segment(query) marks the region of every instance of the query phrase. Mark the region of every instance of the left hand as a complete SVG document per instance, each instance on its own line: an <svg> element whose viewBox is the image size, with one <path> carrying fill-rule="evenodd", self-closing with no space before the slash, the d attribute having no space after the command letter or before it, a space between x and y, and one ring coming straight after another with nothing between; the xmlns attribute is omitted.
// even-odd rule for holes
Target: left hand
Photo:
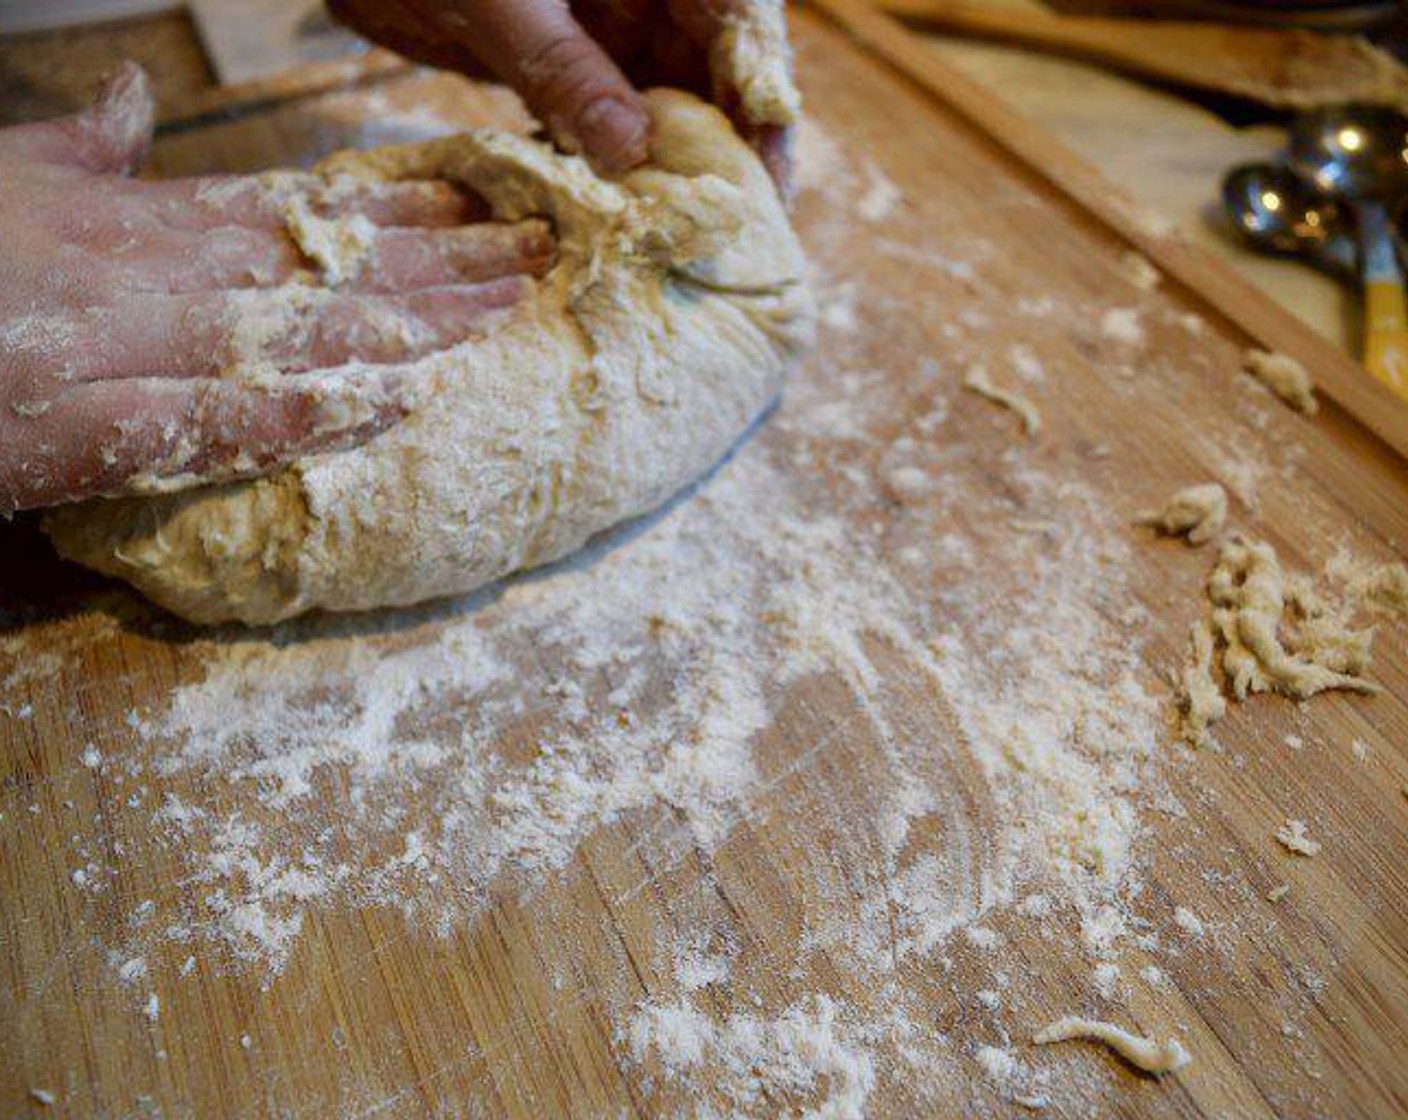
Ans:
<svg viewBox="0 0 1408 1120"><path fill-rule="evenodd" d="M0 130L0 514L89 497L121 494L158 483L182 487L267 473L302 455L345 447L365 440L405 416L415 389L415 358L492 328L493 312L520 299L550 263L555 245L542 223L483 222L482 204L444 183L369 184L326 200L331 215L363 218L371 231L366 268L346 287L284 286L308 267L286 229L279 193L263 178L237 176L148 182L129 177L151 139L153 105L146 76L130 62L121 68L92 107L68 118ZM226 376L229 366L252 358L270 375L258 383Z"/></svg>

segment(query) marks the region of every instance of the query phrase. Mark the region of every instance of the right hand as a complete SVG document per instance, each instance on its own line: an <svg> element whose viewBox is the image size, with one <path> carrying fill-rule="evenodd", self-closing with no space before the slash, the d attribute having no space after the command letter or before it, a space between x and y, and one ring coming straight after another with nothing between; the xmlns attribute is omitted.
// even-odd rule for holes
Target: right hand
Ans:
<svg viewBox="0 0 1408 1120"><path fill-rule="evenodd" d="M745 21L778 29L765 50L774 56L760 61L791 73L783 26L782 0L528 0L327 0L334 15L365 36L416 61L479 77L487 74L511 86L564 149L583 152L600 171L616 174L646 160L648 119L636 88L661 84L689 90L710 99L729 114L741 135L755 147L784 196L790 188L790 119L782 119L775 106L745 104L721 49L732 30Z"/></svg>
<svg viewBox="0 0 1408 1120"><path fill-rule="evenodd" d="M142 69L128 63L107 83L94 106L68 119L0 129L0 514L92 496L120 494L158 480L191 485L267 473L300 456L361 442L406 414L415 374L401 364L487 328L492 311L514 303L551 261L553 242L543 225L479 222L474 201L441 183L374 184L338 195L335 213L369 218L373 229L368 265L351 284L338 290L283 286L306 264L288 234L276 192L257 176L137 182L127 176L149 146L154 115L149 85ZM222 377L238 342L267 321L279 326L254 344L272 376L258 383ZM288 314L293 292L317 295L307 314Z"/></svg>

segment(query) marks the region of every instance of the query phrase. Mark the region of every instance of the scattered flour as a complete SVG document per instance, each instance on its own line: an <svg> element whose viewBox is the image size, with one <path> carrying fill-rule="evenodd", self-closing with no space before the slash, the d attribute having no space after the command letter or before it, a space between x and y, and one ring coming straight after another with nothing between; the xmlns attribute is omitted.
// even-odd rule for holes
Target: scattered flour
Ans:
<svg viewBox="0 0 1408 1120"><path fill-rule="evenodd" d="M1106 338L1131 346L1142 346L1147 338L1142 322L1142 315L1138 308L1112 308L1105 311L1100 320L1100 332Z"/></svg>
<svg viewBox="0 0 1408 1120"><path fill-rule="evenodd" d="M1010 1048L981 1044L974 1050L974 1058L986 1076L1008 1100L1024 1108L1040 1110L1048 1106L1047 1088L1049 1079L1045 1073L1036 1073L1023 1063Z"/></svg>
<svg viewBox="0 0 1408 1120"><path fill-rule="evenodd" d="M601 999L642 1092L679 1093L686 1110L823 1116L863 1115L885 1080L933 1089L929 1113L952 1104L951 1088L981 1083L1024 1108L1084 1092L1061 1067L1031 1072L1005 1042L1026 982L1008 945L1036 931L1058 953L1092 964L1103 995L1118 996L1120 953L1140 936L1139 867L1146 806L1176 807L1158 778L1163 686L1146 664L1147 618L1131 585L1129 528L1094 488L1032 467L1026 447L981 458L966 435L949 365L932 360L901 379L882 374L859 323L908 328L910 309L879 301L842 252L860 199L882 217L896 202L839 143L808 121L799 134L801 191L826 199L831 216L807 229L828 314L819 359L795 381L765 431L681 502L600 542L582 556L470 599L381 616L310 619L269 634L228 634L190 642L187 675L166 699L138 711L121 738L83 756L124 799L140 786L152 829L123 858L168 861L183 890L119 925L111 967L142 961L127 978L135 996L172 977L262 970L273 981L321 912L390 907L423 932L468 930L499 897L529 906L584 868L583 846L606 828L629 828L658 880L703 863L703 892L715 889L708 866L741 830L830 809L826 769L840 751L864 769L868 827L839 831L816 853L795 942L778 937L788 978L822 955L872 988L892 1019L804 984L769 1002L744 977L751 952L710 927L682 940L664 937L649 968L669 990ZM945 978L954 960L983 970L961 996L1002 1044L974 1050L903 1014L926 1007L908 977ZM994 291L953 307L951 342L959 348L1010 307L1040 319L1065 313L1050 297ZM883 252L977 293L979 248L933 238ZM1063 371L1021 344L1003 343L1013 383L1056 385ZM787 743L768 733L775 717L805 695L804 735ZM97 859L74 889L94 893L113 871ZM858 879L827 882L832 857Z"/></svg>
<svg viewBox="0 0 1408 1120"><path fill-rule="evenodd" d="M1121 969L1117 964L1107 962L1097 965L1092 971L1092 980L1097 991L1103 1000L1113 1000L1118 997L1121 977Z"/></svg>
<svg viewBox="0 0 1408 1120"><path fill-rule="evenodd" d="M877 1077L869 1044L846 1024L839 1005L822 995L803 1006L793 1006L774 1019L748 1014L734 1014L721 1022L687 1004L646 1004L634 1014L623 1040L635 1064L657 1063L667 1085L679 1086L694 1105L681 1115L715 1116L719 1099L733 1110L753 1113L766 1103L771 1112L787 1100L786 1113L807 1120L860 1120Z"/></svg>
<svg viewBox="0 0 1408 1120"><path fill-rule="evenodd" d="M867 186L856 205L856 211L865 222L876 223L883 222L891 216L903 201L903 192L876 166L868 161L863 165Z"/></svg>
<svg viewBox="0 0 1408 1120"><path fill-rule="evenodd" d="M684 992L691 992L713 985L727 984L731 974L731 963L737 949L728 945L713 949L704 937L693 937L677 945L674 952L673 973L675 981Z"/></svg>
<svg viewBox="0 0 1408 1120"><path fill-rule="evenodd" d="M1203 937L1205 930L1204 924L1195 912L1185 907L1177 907L1173 915L1175 924L1193 937Z"/></svg>

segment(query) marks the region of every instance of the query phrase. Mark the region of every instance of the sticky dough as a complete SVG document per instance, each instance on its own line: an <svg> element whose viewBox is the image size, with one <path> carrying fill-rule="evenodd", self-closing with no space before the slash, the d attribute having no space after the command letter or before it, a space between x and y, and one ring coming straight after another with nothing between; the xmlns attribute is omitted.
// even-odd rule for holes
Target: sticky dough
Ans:
<svg viewBox="0 0 1408 1120"><path fill-rule="evenodd" d="M405 604L471 590L503 575L563 557L599 531L658 506L717 461L777 394L785 369L810 343L815 310L802 282L803 259L779 199L761 164L718 111L680 92L655 91L646 96L653 123L650 164L613 182L597 178L584 162L522 137L482 132L418 145L336 156L319 171L334 186L350 177L377 180L442 178L463 183L488 200L498 220L549 219L559 240L558 263L497 328L416 364L410 376L422 391L412 416L359 449L305 458L270 478L178 493L87 503L50 514L46 528L62 555L126 580L162 605L195 622L271 623L316 608L346 610Z"/></svg>

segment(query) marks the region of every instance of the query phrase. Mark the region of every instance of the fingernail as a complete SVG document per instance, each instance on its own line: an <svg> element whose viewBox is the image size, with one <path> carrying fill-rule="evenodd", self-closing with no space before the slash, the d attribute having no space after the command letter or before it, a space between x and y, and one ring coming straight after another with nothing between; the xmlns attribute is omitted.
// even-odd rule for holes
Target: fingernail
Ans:
<svg viewBox="0 0 1408 1120"><path fill-rule="evenodd" d="M603 171L614 172L626 170L642 162L647 154L646 142L648 123L642 110L610 97L595 100L577 115L572 131L593 164Z"/></svg>

